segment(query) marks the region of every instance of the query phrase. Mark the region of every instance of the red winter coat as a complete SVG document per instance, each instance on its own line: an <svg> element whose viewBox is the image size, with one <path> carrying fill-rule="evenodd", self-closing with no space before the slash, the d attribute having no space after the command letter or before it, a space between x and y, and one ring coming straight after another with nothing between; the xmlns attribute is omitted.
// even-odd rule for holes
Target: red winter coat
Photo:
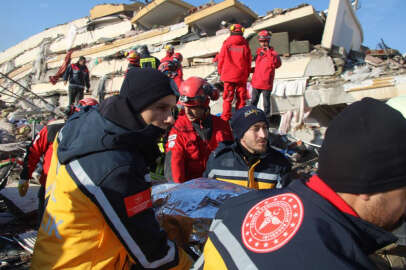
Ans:
<svg viewBox="0 0 406 270"><path fill-rule="evenodd" d="M254 88L264 90L272 90L273 86L273 83L275 75L275 70L281 66L281 60L276 51L271 47L266 50L262 48L258 48L256 54L257 54L256 59L256 64L254 73L252 79L251 83Z"/></svg>
<svg viewBox="0 0 406 270"><path fill-rule="evenodd" d="M36 168L42 156L43 158L43 172L40 179L40 184L45 186L46 178L50 167L53 149L52 145L56 135L59 131L65 124L59 121L55 121L50 123L41 130L36 137L34 141L29 148L27 155L24 161L24 166L23 170L20 175L21 179L28 179L32 178L32 174Z"/></svg>
<svg viewBox="0 0 406 270"><path fill-rule="evenodd" d="M218 56L218 70L220 77L223 82L228 82L243 83L247 82L251 69L251 64L252 58L249 46L247 42L243 36L237 35L232 35L225 40Z"/></svg>
<svg viewBox="0 0 406 270"><path fill-rule="evenodd" d="M219 117L211 115L212 119L212 129L211 136L209 141L203 140L194 129L192 124L185 114L182 114L177 120L169 135L166 149L165 176L167 176L168 180L172 180L177 183L181 183L192 179L201 177L205 170L207 161L211 152L215 150L220 142L225 141L233 140L230 125Z"/></svg>
<svg viewBox="0 0 406 270"><path fill-rule="evenodd" d="M160 60L161 63L166 62L172 61L174 56L174 53L169 53L167 52L165 57Z"/></svg>
<svg viewBox="0 0 406 270"><path fill-rule="evenodd" d="M176 71L177 74L173 79L175 82L179 90L181 84L183 81L183 71L182 67L178 67Z"/></svg>

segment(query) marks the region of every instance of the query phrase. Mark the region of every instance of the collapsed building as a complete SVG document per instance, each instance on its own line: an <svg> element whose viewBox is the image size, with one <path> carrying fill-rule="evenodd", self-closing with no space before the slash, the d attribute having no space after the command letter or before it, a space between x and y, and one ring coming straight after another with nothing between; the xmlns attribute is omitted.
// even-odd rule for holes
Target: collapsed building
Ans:
<svg viewBox="0 0 406 270"><path fill-rule="evenodd" d="M406 93L406 66L403 58L397 51L387 48L381 51L371 51L362 45L363 31L350 0L330 0L329 7L326 11L316 11L313 6L305 4L289 9L274 8L264 16L259 16L247 6L236 0L225 0L218 3L210 2L198 8L181 0L156 0L146 4L138 2L128 5L103 4L92 8L88 17L78 19L68 23L47 29L0 53L0 98L3 102L17 104L24 112L50 110L67 105L67 88L61 79L52 79L62 65L68 61L76 62L80 56L86 56L91 77L91 96L101 99L118 93L128 64L123 53L145 44L155 57L162 58L165 54L164 46L171 43L183 56L183 70L185 79L191 76L200 76L213 83L218 82L219 78L213 59L220 49L224 40L230 35L228 29L220 29L221 22L240 23L246 28L244 35L248 40L253 54L259 45L256 36L260 30L269 30L273 33L271 44L282 57L282 65L276 72L271 101L272 114L281 116L275 124L281 134L288 134L309 144L319 145L329 120L348 104L368 96L383 100ZM211 103L212 113L222 113L222 99Z"/></svg>

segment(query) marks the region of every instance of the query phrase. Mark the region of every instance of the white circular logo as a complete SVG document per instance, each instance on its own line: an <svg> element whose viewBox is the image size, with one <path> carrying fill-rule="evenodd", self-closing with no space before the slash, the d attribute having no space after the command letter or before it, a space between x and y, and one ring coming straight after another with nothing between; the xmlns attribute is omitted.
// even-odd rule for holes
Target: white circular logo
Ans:
<svg viewBox="0 0 406 270"><path fill-rule="evenodd" d="M292 193L286 193L267 198L258 203L249 210L242 224L241 232L244 245L250 250L257 253L265 253L272 252L280 248L290 241L300 227L303 219L304 210L302 202L298 196Z"/></svg>

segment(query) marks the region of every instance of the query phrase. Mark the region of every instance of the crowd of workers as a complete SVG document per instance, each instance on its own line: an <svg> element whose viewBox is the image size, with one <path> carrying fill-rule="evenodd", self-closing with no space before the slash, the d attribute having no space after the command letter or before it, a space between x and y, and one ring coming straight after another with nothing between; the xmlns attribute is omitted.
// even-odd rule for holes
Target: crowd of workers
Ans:
<svg viewBox="0 0 406 270"><path fill-rule="evenodd" d="M397 252L396 237L390 232L403 222L406 211L406 142L403 137L406 132L406 120L400 111L405 101L396 100L389 104L369 98L351 104L330 124L321 149L317 173L308 179L295 180L290 177L291 165L287 158L270 146L269 133L270 98L275 70L283 63L270 45L271 32L261 31L258 36L260 44L255 56L255 69L251 68L252 56L241 25L234 24L216 59L221 80L224 84L222 116L211 115L209 103L219 98L219 90L200 77L183 78L181 53L175 53L173 46L166 46L166 57L160 60L150 55L146 45L128 53L129 66L119 94L106 99L100 105L93 99L83 99L83 90L90 86L84 58L69 67L64 77L65 81L69 80L69 116L66 121L50 123L41 131L29 149L19 186L20 195L25 195L31 175L42 155L44 160L40 194L41 221L32 262L32 269L327 269L376 269L381 262L379 251L390 246L392 255ZM195 178L204 177L248 187L253 191L226 201L213 221L202 256L195 263L184 250L169 239L156 220L151 200L151 174L160 171L169 182L181 183ZM251 105L246 106L247 94L246 85L251 72L253 89ZM399 259L388 269L406 269L405 259ZM255 107L262 92L265 112ZM231 105L235 95L237 100L234 114Z"/></svg>

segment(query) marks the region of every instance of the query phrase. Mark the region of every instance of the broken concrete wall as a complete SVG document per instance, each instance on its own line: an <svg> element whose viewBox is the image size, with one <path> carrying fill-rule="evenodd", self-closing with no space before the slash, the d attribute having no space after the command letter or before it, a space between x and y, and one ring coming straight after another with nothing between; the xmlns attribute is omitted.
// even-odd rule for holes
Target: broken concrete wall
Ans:
<svg viewBox="0 0 406 270"><path fill-rule="evenodd" d="M323 35L322 44L324 48L330 49L334 46L340 47L344 47L348 54L351 50L359 52L363 41L363 32L360 24L357 18L351 5L348 0L330 0L329 9L326 24Z"/></svg>

